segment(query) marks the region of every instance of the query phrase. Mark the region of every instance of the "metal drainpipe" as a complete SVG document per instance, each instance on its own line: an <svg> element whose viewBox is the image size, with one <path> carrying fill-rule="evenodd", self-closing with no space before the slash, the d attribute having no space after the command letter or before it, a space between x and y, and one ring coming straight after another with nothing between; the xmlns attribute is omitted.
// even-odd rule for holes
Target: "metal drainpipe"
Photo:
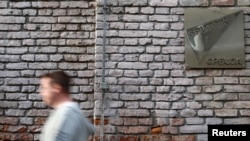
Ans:
<svg viewBox="0 0 250 141"><path fill-rule="evenodd" d="M105 77L106 73L105 75L106 70L105 72L106 54L106 32L107 24L106 19L107 9L107 5L106 0L103 0L103 40L102 57L102 78L101 87L102 91L101 108L101 124L100 137L100 141L103 141L104 135L104 114L105 110L104 112L105 95L105 91L106 91L108 87L105 81Z"/></svg>

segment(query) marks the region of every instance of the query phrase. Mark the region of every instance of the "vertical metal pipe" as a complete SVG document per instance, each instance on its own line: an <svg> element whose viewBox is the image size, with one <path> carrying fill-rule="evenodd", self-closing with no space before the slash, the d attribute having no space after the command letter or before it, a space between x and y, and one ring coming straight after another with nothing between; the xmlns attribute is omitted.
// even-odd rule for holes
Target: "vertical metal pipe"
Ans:
<svg viewBox="0 0 250 141"><path fill-rule="evenodd" d="M106 73L105 75L106 70L105 72L106 54L106 30L107 26L106 19L107 9L107 5L106 0L103 0L103 40L102 57L102 80L101 87L102 91L101 108L101 126L100 141L103 141L104 135L104 116L105 108L104 110L105 104L104 106L105 98L105 91L107 86L105 81L105 77Z"/></svg>

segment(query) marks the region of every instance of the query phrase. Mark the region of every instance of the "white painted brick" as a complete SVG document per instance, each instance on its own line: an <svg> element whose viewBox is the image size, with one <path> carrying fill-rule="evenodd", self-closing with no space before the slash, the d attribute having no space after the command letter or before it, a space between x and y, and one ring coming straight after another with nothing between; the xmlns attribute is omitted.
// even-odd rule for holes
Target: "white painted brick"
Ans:
<svg viewBox="0 0 250 141"><path fill-rule="evenodd" d="M31 7L31 3L29 2L10 2L9 5L10 3L10 7L15 8L30 8Z"/></svg>
<svg viewBox="0 0 250 141"><path fill-rule="evenodd" d="M178 0L149 0L149 5L154 6L169 6L173 7L178 5Z"/></svg>

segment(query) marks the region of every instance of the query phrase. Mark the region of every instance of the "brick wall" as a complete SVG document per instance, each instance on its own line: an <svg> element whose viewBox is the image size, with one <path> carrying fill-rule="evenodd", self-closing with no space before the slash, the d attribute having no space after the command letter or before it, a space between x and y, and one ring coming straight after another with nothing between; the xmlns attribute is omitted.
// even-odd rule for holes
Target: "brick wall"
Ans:
<svg viewBox="0 0 250 141"><path fill-rule="evenodd" d="M38 92L38 76L42 73L53 70L62 69L71 74L74 78L71 91L88 118L93 119L100 132L104 132L104 141L207 141L207 124L250 124L249 85L250 68L248 53L250 53L249 42L249 10L250 2L246 0L127 0L107 0L107 19L105 63L105 82L109 85L103 96L100 86L102 82L103 40L103 0L93 1L76 0L72 1L68 0L0 0L0 115L0 140L38 140L40 129L50 110L42 102ZM246 69L212 69L186 70L184 66L184 9L188 7L234 7L244 9L244 18L246 65ZM101 140L102 136L98 133L93 140ZM103 128L100 123L104 124Z"/></svg>
<svg viewBox="0 0 250 141"><path fill-rule="evenodd" d="M207 141L207 124L250 124L249 116L250 111L249 96L250 89L249 85L250 67L248 56L249 50L249 10L250 2L245 0L149 0L107 0L107 20L106 74L106 81L110 87L105 94L105 109L104 113L105 117L104 133L106 141ZM208 69L186 70L184 64L184 9L190 7L200 7L204 8L219 7L227 7L242 8L244 11L244 17L246 64L246 69ZM102 55L103 19L103 1L99 1L97 8L97 17L96 68L96 81L101 82ZM97 87L95 90L96 101L101 102L101 91ZM96 110L97 114L101 115L100 111Z"/></svg>
<svg viewBox="0 0 250 141"><path fill-rule="evenodd" d="M0 3L0 102L0 140L38 140L38 136L41 126L49 113L49 109L42 103L41 98L38 94L38 85L39 81L37 77L42 73L53 70L61 69L66 71L75 78L73 79L71 92L72 92L87 116L92 118L93 109L94 77L95 27L95 2L78 0L73 1L59 0L54 1L40 0L1 0Z"/></svg>

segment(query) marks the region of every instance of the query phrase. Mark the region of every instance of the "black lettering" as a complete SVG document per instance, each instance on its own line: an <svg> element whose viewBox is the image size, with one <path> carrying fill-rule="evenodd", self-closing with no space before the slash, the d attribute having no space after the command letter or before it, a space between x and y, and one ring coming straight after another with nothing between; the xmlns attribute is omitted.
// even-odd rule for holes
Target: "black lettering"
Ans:
<svg viewBox="0 0 250 141"><path fill-rule="evenodd" d="M215 21L210 22L203 25L200 25L187 30L189 36L193 37L197 35L201 32L201 33L205 33L211 31L221 31L223 27L223 26L227 26L229 23L228 19L226 18L222 18L224 19L219 19Z"/></svg>
<svg viewBox="0 0 250 141"><path fill-rule="evenodd" d="M241 65L241 60L238 58L208 58L206 62L208 66L209 65Z"/></svg>
<svg viewBox="0 0 250 141"><path fill-rule="evenodd" d="M213 65L212 59L210 58L207 59L207 64L209 65Z"/></svg>

